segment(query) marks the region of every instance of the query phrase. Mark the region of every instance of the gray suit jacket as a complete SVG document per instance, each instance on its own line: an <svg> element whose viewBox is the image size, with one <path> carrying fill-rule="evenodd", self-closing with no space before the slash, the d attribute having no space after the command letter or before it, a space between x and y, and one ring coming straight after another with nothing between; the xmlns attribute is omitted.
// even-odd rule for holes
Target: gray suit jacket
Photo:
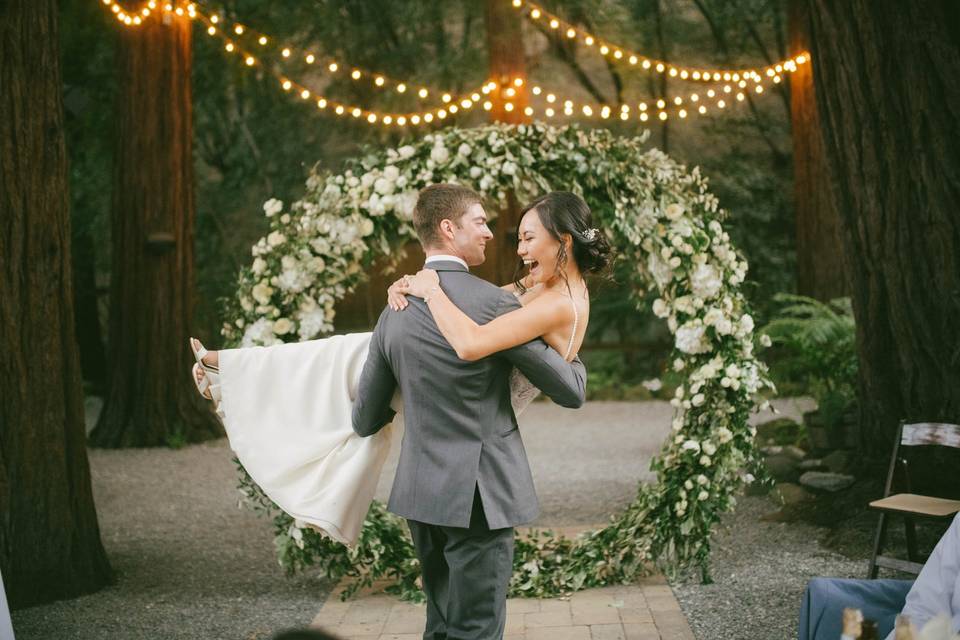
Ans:
<svg viewBox="0 0 960 640"><path fill-rule="evenodd" d="M442 526L468 527L475 489L478 485L489 528L494 529L527 523L537 516L539 507L526 455L510 401L509 374L514 365L558 405L575 408L582 405L585 395L586 372L579 358L570 363L539 339L471 363L460 359L439 330L423 300L411 297L409 306L401 313L385 308L374 330L353 410L353 429L361 436L371 436L394 417L388 405L398 384L403 398L405 428L399 462L388 505L389 511L409 519ZM435 261L428 266L438 271L442 288L452 301L477 323L482 324L521 306L513 295L473 275L457 262Z"/></svg>

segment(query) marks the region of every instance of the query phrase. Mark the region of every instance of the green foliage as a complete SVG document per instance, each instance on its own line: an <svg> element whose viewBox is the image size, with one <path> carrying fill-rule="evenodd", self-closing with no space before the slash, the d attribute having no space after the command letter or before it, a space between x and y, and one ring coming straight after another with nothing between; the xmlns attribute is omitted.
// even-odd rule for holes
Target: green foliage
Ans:
<svg viewBox="0 0 960 640"><path fill-rule="evenodd" d="M850 298L840 298L827 303L803 296L779 293L774 298L782 307L774 319L762 329L778 348L773 371L774 380L803 385L816 400L823 420L829 426L840 424L843 414L856 402L856 385L858 364L855 340L855 324Z"/></svg>

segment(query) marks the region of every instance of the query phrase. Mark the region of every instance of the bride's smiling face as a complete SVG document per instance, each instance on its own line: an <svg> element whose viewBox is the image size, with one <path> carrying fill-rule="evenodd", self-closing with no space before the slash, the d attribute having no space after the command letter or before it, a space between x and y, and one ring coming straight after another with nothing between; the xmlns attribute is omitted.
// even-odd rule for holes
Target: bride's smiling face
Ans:
<svg viewBox="0 0 960 640"><path fill-rule="evenodd" d="M530 209L521 220L518 232L518 246L517 253L529 270L530 275L535 283L544 283L549 281L557 275L557 268L560 243L544 226L536 209Z"/></svg>

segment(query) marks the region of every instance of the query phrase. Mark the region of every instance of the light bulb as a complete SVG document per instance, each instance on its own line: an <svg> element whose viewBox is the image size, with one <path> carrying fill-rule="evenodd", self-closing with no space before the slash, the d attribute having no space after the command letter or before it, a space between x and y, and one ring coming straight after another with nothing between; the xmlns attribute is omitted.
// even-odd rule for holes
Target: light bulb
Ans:
<svg viewBox="0 0 960 640"><path fill-rule="evenodd" d="M253 66L255 63L255 59L251 56L247 56L245 59L245 63L249 66Z"/></svg>
<svg viewBox="0 0 960 640"><path fill-rule="evenodd" d="M416 125L419 124L419 123L421 119L419 115L412 115L410 119L412 124Z"/></svg>
<svg viewBox="0 0 960 640"><path fill-rule="evenodd" d="M676 77L678 74L677 68L671 67L669 71L669 75L672 77Z"/></svg>
<svg viewBox="0 0 960 640"><path fill-rule="evenodd" d="M362 75L360 71L356 69L354 69L351 74L352 79L356 80L360 79L361 75Z"/></svg>
<svg viewBox="0 0 960 640"><path fill-rule="evenodd" d="M548 103L553 103L556 101L556 97L554 94L550 93L551 94L547 94L546 99Z"/></svg>
<svg viewBox="0 0 960 640"><path fill-rule="evenodd" d="M644 59L641 66L645 69L649 69L651 66L651 61L647 59Z"/></svg>
<svg viewBox="0 0 960 640"><path fill-rule="evenodd" d="M367 121L372 124L376 122L377 118L376 114L370 113L367 117Z"/></svg>
<svg viewBox="0 0 960 640"><path fill-rule="evenodd" d="M302 99L307 100L310 96L310 91L306 89L303 89L300 94Z"/></svg>
<svg viewBox="0 0 960 640"><path fill-rule="evenodd" d="M504 107L505 111L510 112L514 111L514 106L512 102L505 102Z"/></svg>
<svg viewBox="0 0 960 640"><path fill-rule="evenodd" d="M485 101L482 106L484 110L488 111L492 109L492 102L490 101Z"/></svg>
<svg viewBox="0 0 960 640"><path fill-rule="evenodd" d="M583 105L582 110L583 114L587 116L591 116L593 112L592 108L588 105Z"/></svg>
<svg viewBox="0 0 960 640"><path fill-rule="evenodd" d="M528 106L524 110L525 115L528 116L532 116L534 111L533 108Z"/></svg>
<svg viewBox="0 0 960 640"><path fill-rule="evenodd" d="M351 115L356 118L360 117L362 115L362 111L360 108L356 107L351 111Z"/></svg>
<svg viewBox="0 0 960 640"><path fill-rule="evenodd" d="M404 93L406 90L406 85L402 83L398 84L400 85L397 85L396 89L398 93Z"/></svg>
<svg viewBox="0 0 960 640"><path fill-rule="evenodd" d="M422 98L426 98L428 95L428 90L425 88L421 88L418 92L419 97Z"/></svg>
<svg viewBox="0 0 960 640"><path fill-rule="evenodd" d="M546 108L548 109L545 109L545 115L548 117L552 117L556 114L555 113L554 109L550 108Z"/></svg>
<svg viewBox="0 0 960 640"><path fill-rule="evenodd" d="M268 41L268 40L265 36L261 36L258 40L259 44L262 45L266 45Z"/></svg>
<svg viewBox="0 0 960 640"><path fill-rule="evenodd" d="M379 87L383 86L385 82L384 78L380 76L379 76L375 78L375 85Z"/></svg>
<svg viewBox="0 0 960 640"><path fill-rule="evenodd" d="M629 58L629 62L632 66L637 64L638 60L637 56L633 55L632 54Z"/></svg>
<svg viewBox="0 0 960 640"><path fill-rule="evenodd" d="M287 91L291 89L292 85L291 81L287 80L282 81L282 88Z"/></svg>
<svg viewBox="0 0 960 640"><path fill-rule="evenodd" d="M533 94L538 96L542 93L542 89L538 86L534 86L531 90Z"/></svg>
<svg viewBox="0 0 960 640"><path fill-rule="evenodd" d="M514 86L519 88L523 86L524 82L523 78L518 77L513 80L513 82Z"/></svg>
<svg viewBox="0 0 960 640"><path fill-rule="evenodd" d="M448 103L450 102L452 98L450 94L446 93L444 94L443 94L441 98L444 103Z"/></svg>
<svg viewBox="0 0 960 640"><path fill-rule="evenodd" d="M659 112L658 116L661 121L664 121L668 119L668 115L666 111L663 111Z"/></svg>
<svg viewBox="0 0 960 640"><path fill-rule="evenodd" d="M335 62L331 62L328 66L329 71L332 72L336 72L338 69L338 64Z"/></svg>
<svg viewBox="0 0 960 640"><path fill-rule="evenodd" d="M286 58L290 56L292 51L288 48L284 48L281 52L282 56Z"/></svg>
<svg viewBox="0 0 960 640"><path fill-rule="evenodd" d="M392 123L393 122L393 118L389 115L385 115L382 119L383 123L388 125Z"/></svg>
<svg viewBox="0 0 960 640"><path fill-rule="evenodd" d="M688 115L687 114L686 110L682 109L680 109L678 113L678 114L680 118L684 118Z"/></svg>
<svg viewBox="0 0 960 640"><path fill-rule="evenodd" d="M236 26L235 24L234 30L237 35L242 35L244 32L244 27L241 25L237 24Z"/></svg>
<svg viewBox="0 0 960 640"><path fill-rule="evenodd" d="M308 54L305 58L305 62L308 64L312 64L315 60L315 56L312 54Z"/></svg>

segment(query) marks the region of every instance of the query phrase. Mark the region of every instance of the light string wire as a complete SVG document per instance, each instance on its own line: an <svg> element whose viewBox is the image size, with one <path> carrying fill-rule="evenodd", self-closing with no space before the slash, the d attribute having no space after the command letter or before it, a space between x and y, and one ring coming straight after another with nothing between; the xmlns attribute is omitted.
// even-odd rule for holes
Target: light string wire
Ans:
<svg viewBox="0 0 960 640"><path fill-rule="evenodd" d="M726 69L716 69L687 65L679 65L634 51L594 35L548 11L541 6L528 0L511 0L512 6L523 13L531 21L545 24L552 30L562 34L571 40L579 40L588 47L595 47L602 56L637 67L684 80L704 82L737 82L742 79L756 79L763 76L782 79L782 74L796 71L797 67L807 63L810 58L809 53L802 53L766 66L750 68Z"/></svg>

